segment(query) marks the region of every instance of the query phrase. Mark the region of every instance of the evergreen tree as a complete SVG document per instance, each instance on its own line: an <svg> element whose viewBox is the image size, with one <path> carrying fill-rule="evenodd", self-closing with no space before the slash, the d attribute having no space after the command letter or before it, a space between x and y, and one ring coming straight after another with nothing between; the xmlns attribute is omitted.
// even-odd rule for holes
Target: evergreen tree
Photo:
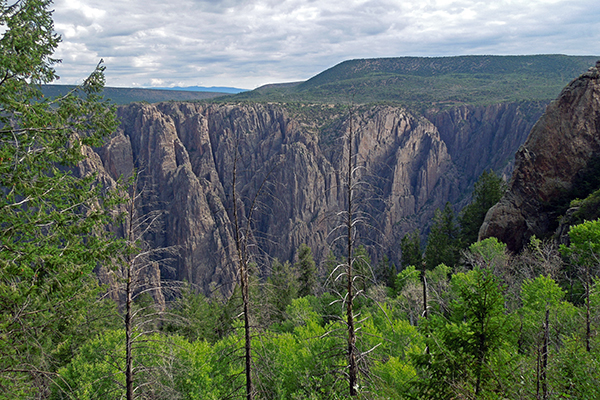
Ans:
<svg viewBox="0 0 600 400"><path fill-rule="evenodd" d="M443 211L436 210L432 226L428 238L427 245L425 251L425 262L427 269L432 269L442 263L452 267L458 264L460 254L459 237L459 229L455 219L454 212L449 202L447 202Z"/></svg>
<svg viewBox="0 0 600 400"><path fill-rule="evenodd" d="M490 170L490 171L484 171L475 183L471 203L462 210L459 219L461 231L461 237L462 247L466 247L472 243L476 242L478 238L479 230L485 218L487 211L498 202L506 190L506 184L502 178Z"/></svg>
<svg viewBox="0 0 600 400"><path fill-rule="evenodd" d="M385 284L389 288L393 289L394 291L396 276L397 273L395 264L390 261L387 255L384 255L377 265L375 272L375 276L378 282Z"/></svg>
<svg viewBox="0 0 600 400"><path fill-rule="evenodd" d="M485 394L502 393L506 385L499 379L504 375L498 370L508 367L502 364L503 349L510 350L510 333L501 288L496 277L488 270L477 268L466 273L454 274L451 281L451 290L455 297L450 306L450 314L448 319L441 315L435 315L428 321L422 325L422 329L427 335L426 341L429 351L414 356L415 364L420 370L420 379L414 383L421 398L434 399L465 398L492 398Z"/></svg>
<svg viewBox="0 0 600 400"><path fill-rule="evenodd" d="M213 299L209 299L201 293L196 293L187 282L181 289L181 296L172 303L168 311L172 315L171 319L165 322L162 326L162 331L181 335L191 342L201 340L213 343L219 340L224 327L228 333L231 328L231 317L225 316L225 309L217 295Z"/></svg>
<svg viewBox="0 0 600 400"><path fill-rule="evenodd" d="M314 290L317 282L316 275L316 265L313 259L311 248L304 243L300 245L298 252L298 260L295 264L294 267L298 276L298 282L299 286L298 291L298 296L302 297L314 294Z"/></svg>
<svg viewBox="0 0 600 400"><path fill-rule="evenodd" d="M421 247L420 233L418 229L407 234L402 238L401 243L401 263L403 268L406 268L411 265L420 268L423 261L423 253Z"/></svg>
<svg viewBox="0 0 600 400"><path fill-rule="evenodd" d="M284 319L286 309L298 295L298 284L297 279L288 261L281 263L278 259L273 260L271 276L269 277L267 282L269 291L269 304L273 309L273 316L275 320L280 321Z"/></svg>
<svg viewBox="0 0 600 400"><path fill-rule="evenodd" d="M108 262L119 246L107 233L104 227L111 220L110 209L115 197L96 185L94 176L80 176L77 167L91 150L88 146L100 146L103 139L116 128L114 111L98 96L104 84L103 67L99 65L82 86L55 100L44 99L38 86L56 80L52 54L61 39L54 31L49 0L22 0L11 3L1 2L0 28L3 32L0 41L0 229L0 383L8 398L24 398L43 397L49 381L61 364L72 357L77 347L91 332L89 308L96 303L98 287L92 270L101 262Z"/></svg>

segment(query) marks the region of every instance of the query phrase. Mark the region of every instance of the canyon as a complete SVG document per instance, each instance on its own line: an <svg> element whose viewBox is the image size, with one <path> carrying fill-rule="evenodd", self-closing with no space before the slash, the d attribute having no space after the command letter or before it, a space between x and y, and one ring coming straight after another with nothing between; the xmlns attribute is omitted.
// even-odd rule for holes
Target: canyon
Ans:
<svg viewBox="0 0 600 400"><path fill-rule="evenodd" d="M436 209L450 202L457 211L468 203L471 185L484 170L492 169L509 177L513 168L513 156L546 106L543 101L476 106L467 105L444 109L430 109L421 113L390 105L337 106L325 104L290 105L270 103L192 103L178 102L151 104L136 103L118 108L120 128L89 162L111 186L121 177L129 178L135 170L137 190L142 195L136 205L139 215L154 213L159 216L144 237L144 245L151 248L162 280L188 280L205 293L219 292L230 295L236 282L232 189L235 173L238 208L245 234L251 235L253 258L265 275L273 258L293 261L299 244L306 243L312 248L317 263L322 263L330 252L336 253L339 214L347 207L345 181L348 150L348 134L352 132L358 185L355 195L360 221L356 241L366 246L374 263L386 256L399 266L399 242L405 234L415 229L426 233Z"/></svg>

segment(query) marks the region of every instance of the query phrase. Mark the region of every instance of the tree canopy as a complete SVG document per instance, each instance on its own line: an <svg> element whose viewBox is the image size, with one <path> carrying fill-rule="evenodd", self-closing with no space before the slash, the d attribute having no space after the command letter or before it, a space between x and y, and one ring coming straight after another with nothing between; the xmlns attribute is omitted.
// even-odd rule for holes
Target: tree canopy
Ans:
<svg viewBox="0 0 600 400"><path fill-rule="evenodd" d="M470 204L463 208L460 214L459 219L461 230L461 240L465 247L477 241L480 227L483 223L486 214L489 209L498 202L506 190L506 184L502 177L491 171L484 171L475 183Z"/></svg>
<svg viewBox="0 0 600 400"><path fill-rule="evenodd" d="M96 184L95 178L77 167L90 150L88 146L98 146L116 127L114 112L98 95L104 84L103 66L99 65L79 88L60 98L52 100L43 98L38 85L51 82L57 78L54 66L58 61L52 55L61 38L54 32L49 0L20 0L9 5L5 0L1 4L0 26L4 31L0 40L0 195L0 332L0 386L10 388L12 398L31 396L42 389L61 364L69 360L75 348L95 325L88 320L87 306L95 301L98 286L92 272L100 262L108 261L119 245L104 228L112 217L111 208L117 197Z"/></svg>

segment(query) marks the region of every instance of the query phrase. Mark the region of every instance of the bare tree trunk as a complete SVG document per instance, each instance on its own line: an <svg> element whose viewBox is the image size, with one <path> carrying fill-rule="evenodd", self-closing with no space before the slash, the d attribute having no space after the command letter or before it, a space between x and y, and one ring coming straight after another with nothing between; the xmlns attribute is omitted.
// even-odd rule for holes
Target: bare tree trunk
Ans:
<svg viewBox="0 0 600 400"><path fill-rule="evenodd" d="M424 260L422 263L422 279L423 285L422 283L423 301L423 315L425 319L428 319L428 307L427 290L426 269L426 264ZM430 350L428 345L427 344L425 350L426 354L430 354Z"/></svg>
<svg viewBox="0 0 600 400"><path fill-rule="evenodd" d="M350 115L350 127L348 143L348 161L347 192L347 217L346 221L347 229L347 301L346 310L348 334L348 340L349 390L350 396L356 396L358 384L358 370L356 358L356 336L353 312L353 270L352 268L353 256L353 183L352 178L353 172L353 129L352 112Z"/></svg>
<svg viewBox="0 0 600 400"><path fill-rule="evenodd" d="M590 344L591 332L591 325L590 318L591 320L590 311L590 288L591 284L590 273L590 268L588 265L586 268L586 283L585 287L586 293L586 351L589 353L591 350Z"/></svg>
<svg viewBox="0 0 600 400"><path fill-rule="evenodd" d="M541 348L538 346L538 352L536 370L537 377L536 390L536 398L539 400L548 400L547 385L547 372L548 356L549 334L549 309L546 309L545 320L543 327L543 338Z"/></svg>
<svg viewBox="0 0 600 400"><path fill-rule="evenodd" d="M423 315L427 320L428 318L428 307L427 290L426 269L426 264L424 261L422 264L422 272L423 292Z"/></svg>
<svg viewBox="0 0 600 400"><path fill-rule="evenodd" d="M539 346L539 344L537 348L536 367L536 399L538 400L540 399L541 383L541 351Z"/></svg>
<svg viewBox="0 0 600 400"><path fill-rule="evenodd" d="M131 273L131 268L128 268L127 272L126 293L127 298L126 303L125 323L126 339L126 369L125 373L126 377L126 396L127 400L133 400L133 383L132 348L132 301L131 288L132 284Z"/></svg>
<svg viewBox="0 0 600 400"><path fill-rule="evenodd" d="M136 209L136 205L143 191L138 192L138 178L136 173L129 189L129 199L125 206L126 217L123 223L123 234L125 241L125 250L117 276L118 285L117 290L120 309L123 313L123 318L125 334L125 364L124 368L125 382L125 400L133 400L135 396L135 391L149 383L140 384L139 379L148 379L148 376L138 375L136 370L141 367L133 367L134 356L133 351L134 342L144 335L151 332L140 333L147 329L142 329L146 324L151 323L163 315L163 310L153 312L145 316L137 314L140 310L134 310L134 302L137 296L149 292L154 293L157 298L153 298L154 303L151 307L156 306L157 299L162 297L162 288L160 282L160 274L158 284L152 283L144 283L140 278L143 269L154 266L150 257L151 251L142 251L144 235L151 231L160 214L150 213L146 215L139 215ZM120 308L123 307L121 294L124 294L124 309ZM154 378L153 384L158 384L158 378ZM143 396L143 393L136 396Z"/></svg>
<svg viewBox="0 0 600 400"><path fill-rule="evenodd" d="M249 312L248 270L247 249L245 242L248 238L242 238L237 207L237 193L236 189L237 171L237 149L234 161L232 195L233 199L234 231L236 247L238 257L240 281L243 305L245 341L245 367L246 389L246 396L247 400L252 400L253 396L252 373L252 352L250 323Z"/></svg>
<svg viewBox="0 0 600 400"><path fill-rule="evenodd" d="M134 378L133 369L132 342L132 326L133 276L134 258L128 248L126 268L126 288L125 292L126 298L125 323L126 345L126 364L125 368L126 388L126 400L133 400L133 394L134 390L133 383ZM132 245L135 241L133 229L134 208L134 204L136 197L136 189L134 183L133 194L129 202L127 235L128 245Z"/></svg>

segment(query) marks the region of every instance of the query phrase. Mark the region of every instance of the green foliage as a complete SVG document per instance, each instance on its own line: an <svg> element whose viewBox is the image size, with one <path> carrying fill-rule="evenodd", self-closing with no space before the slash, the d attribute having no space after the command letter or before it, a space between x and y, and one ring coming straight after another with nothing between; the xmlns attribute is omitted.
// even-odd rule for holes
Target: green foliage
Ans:
<svg viewBox="0 0 600 400"><path fill-rule="evenodd" d="M493 237L474 243L469 246L469 251L475 258L475 262L482 267L486 268L493 272L499 272L498 270L502 269L506 262L507 258L507 254L506 245Z"/></svg>
<svg viewBox="0 0 600 400"><path fill-rule="evenodd" d="M105 228L112 219L111 208L121 200L78 166L116 126L113 110L99 97L104 83L103 69L100 65L81 86L53 101L43 97L38 86L55 79L53 52L60 40L53 31L49 0L21 0L10 4L2 2L0 50L0 279L0 398L113 399L123 398L126 345L114 304L99 300L101 290L92 271L101 264L108 265L123 247ZM370 295L353 304L357 321L360 379L359 398L532 398L533 373L539 352L541 326L547 309L550 313L551 345L548 381L555 397L596 398L598 394L598 336L588 334L588 349L583 345L582 310L565 300L565 292L550 277L540 276L523 281L515 312L508 313L498 265L509 263L502 244L492 238L469 247L475 269L448 277L458 263L459 237L452 207L448 203L443 211L437 211L425 252L429 320L420 319L423 310L421 273L422 255L418 231L402 240L403 270L395 277L393 298L374 281L395 274L388 262L374 272L365 248L354 249L355 286ZM327 260L329 290L315 297L316 268L308 246L300 246L297 265L275 262L267 285L251 275L252 323L262 328L253 330L253 375L257 397L268 399L342 399L348 389L341 378L348 370L343 301L344 285L335 256ZM166 399L219 399L235 397L245 382L242 348L244 337L238 287L229 300L209 299L187 288L168 307L173 321L151 326L162 333L147 333L138 328L132 350L139 398ZM361 100L377 97L414 104L438 98L451 103L482 102L484 94L492 100L544 96L549 86L515 85L516 80L561 66L565 79L575 73L574 58L555 56L520 58L461 57L422 64L423 59L366 60L347 63L302 85L289 86L287 94L309 97L324 95L325 100L356 93ZM562 251L589 270L598 264L600 222L592 221L571 228L571 244ZM470 225L475 226L499 183L492 174L484 174L476 184L473 203L460 217L465 236ZM288 110L302 116L317 115L316 131L323 132L339 119L340 107L295 105ZM600 301L597 280L594 286L587 285L589 310L596 316ZM143 313L143 302L151 304L150 297L140 296L137 311ZM478 87L474 95L465 96L464 88ZM518 94L506 96L506 85L513 87Z"/></svg>
<svg viewBox="0 0 600 400"><path fill-rule="evenodd" d="M465 247L477 241L480 227L483 223L486 214L489 209L498 202L506 190L506 184L502 178L491 171L484 171L475 183L471 203L462 209L459 219L461 230L461 237L462 245Z"/></svg>
<svg viewBox="0 0 600 400"><path fill-rule="evenodd" d="M220 302L218 298L209 299L201 293L196 293L189 285L185 285L181 291L181 297L177 298L170 306L170 311L171 317L163 325L163 331L180 335L192 342L201 340L205 340L211 343L216 342L221 336L222 332L229 331L231 321L225 314L225 308Z"/></svg>
<svg viewBox="0 0 600 400"><path fill-rule="evenodd" d="M590 266L600 264L600 220L593 221L585 221L584 223L577 225L571 227L569 231L570 244L567 246L561 244L561 252L566 255L576 258L578 263Z"/></svg>
<svg viewBox="0 0 600 400"><path fill-rule="evenodd" d="M4 332L0 340L0 368L5 379L3 388L15 398L44 392L52 375L76 350L81 340L82 325L87 322L88 308L95 303L99 289L92 271L101 263L108 263L121 246L104 228L112 220L111 207L120 199L95 183L94 177L77 168L91 150L88 146L98 146L116 127L114 112L98 95L104 84L103 67L99 66L79 88L56 100L49 100L42 97L38 84L50 82L56 78L52 54L60 39L53 30L49 0L23 0L10 4L1 2L0 27L5 30L0 41L0 189L2 193L0 200L0 331Z"/></svg>
<svg viewBox="0 0 600 400"><path fill-rule="evenodd" d="M272 270L271 275L267 280L269 304L272 308L272 316L275 321L282 321L285 317L286 308L291 304L292 300L296 298L298 294L298 285L297 278L288 261L282 263L275 259L272 264Z"/></svg>
<svg viewBox="0 0 600 400"><path fill-rule="evenodd" d="M574 213L572 217L572 223L577 224L584 222L586 220L594 220L600 218L600 189L598 189L582 200L578 199L572 200L569 207L576 207L578 208Z"/></svg>
<svg viewBox="0 0 600 400"><path fill-rule="evenodd" d="M213 383L219 382L219 377L213 377L215 361L214 349L205 341L196 341L192 343L178 336L165 337L157 334L145 335L143 341L133 349L134 353L136 379L148 383L140 386L136 392L137 398L169 399L178 398L190 400L209 399L220 399L222 395ZM75 399L80 400L119 399L124 397L125 335L122 330L108 331L88 341L74 359L59 371L61 379L56 381L52 399Z"/></svg>
<svg viewBox="0 0 600 400"><path fill-rule="evenodd" d="M585 348L580 341L573 337L565 341L564 346L553 361L550 377L552 388L556 398L561 398L579 400L600 398L600 354L597 350L592 352L587 352ZM596 349L600 348L596 345Z"/></svg>
<svg viewBox="0 0 600 400"><path fill-rule="evenodd" d="M313 294L317 283L316 269L316 265L313 259L312 250L305 244L301 244L298 250L298 261L294 264L294 268L298 276L298 296L302 297Z"/></svg>
<svg viewBox="0 0 600 400"><path fill-rule="evenodd" d="M382 259L378 263L376 267L374 272L376 281L384 284L385 286L393 291L397 272L395 264L390 261L387 255L384 255Z"/></svg>
<svg viewBox="0 0 600 400"><path fill-rule="evenodd" d="M578 330L579 317L577 309L571 304L565 301L566 293L551 277L539 276L523 282L521 293L522 307L517 312L520 322L519 350L528 354L538 349L541 344L546 310L549 311L550 336L549 340L551 345L558 349L563 342L569 339L568 334Z"/></svg>
<svg viewBox="0 0 600 400"><path fill-rule="evenodd" d="M384 298L378 303L371 301L356 302L355 312L361 319L357 345L368 354L359 363L364 378L360 382L358 398L381 399L421 398L426 399L470 398L486 399L536 398L536 367L546 307L550 309L550 343L547 384L552 395L585 399L597 397L597 336L591 353L586 352L581 337L581 311L565 300L565 292L549 277L541 276L524 281L520 293L521 307L513 313L506 311L502 285L490 268L478 268L453 275L448 283L450 268L442 264L426 273L429 290L430 319L411 319L405 309L412 286L421 294L420 272L411 266L398 274L400 294L395 298ZM319 296L307 296L291 300L283 315L283 321L257 331L253 346L253 372L257 399L345 399L347 387L342 377L347 365L343 320L344 312L336 295L327 292ZM220 399L235 396L243 385L243 360L240 345L244 333L241 321L234 320L231 330L213 342L170 334L143 336L134 349L138 380L152 383L140 393L143 398ZM122 390L123 332L109 330L90 339L60 372L54 398L117 398ZM199 308L206 311L206 299L188 295L182 297L201 304ZM594 307L600 305L600 291L592 290L591 299ZM419 299L417 316L422 314L422 303ZM206 326L216 322L208 315ZM183 305L176 301L176 310ZM190 312L199 306L191 305Z"/></svg>
<svg viewBox="0 0 600 400"><path fill-rule="evenodd" d="M503 382L499 381L500 371L506 368L503 350L510 346L511 329L507 324L508 320L505 314L504 299L496 277L489 270L475 269L466 273L459 273L452 276L451 287L455 299L450 306L450 314L448 318L436 314L422 326L423 332L428 335L427 341L428 352L414 357L416 364L419 368L421 379L414 384L421 398L440 399L458 397L473 398L497 398L494 394L503 387Z"/></svg>
<svg viewBox="0 0 600 400"><path fill-rule="evenodd" d="M401 264L404 269L411 265L420 268L422 264L423 260L423 252L421 248L421 242L419 229L407 234L402 238L400 246L401 248Z"/></svg>
<svg viewBox="0 0 600 400"><path fill-rule="evenodd" d="M459 228L455 220L454 212L450 203L445 204L444 211L436 210L432 226L428 236L428 240L425 252L425 262L427 269L432 269L442 263L452 267L458 264L460 253Z"/></svg>
<svg viewBox="0 0 600 400"><path fill-rule="evenodd" d="M406 288L412 285L418 285L421 279L420 276L421 272L414 267L416 266L410 265L397 274L395 285L398 294L402 292Z"/></svg>

